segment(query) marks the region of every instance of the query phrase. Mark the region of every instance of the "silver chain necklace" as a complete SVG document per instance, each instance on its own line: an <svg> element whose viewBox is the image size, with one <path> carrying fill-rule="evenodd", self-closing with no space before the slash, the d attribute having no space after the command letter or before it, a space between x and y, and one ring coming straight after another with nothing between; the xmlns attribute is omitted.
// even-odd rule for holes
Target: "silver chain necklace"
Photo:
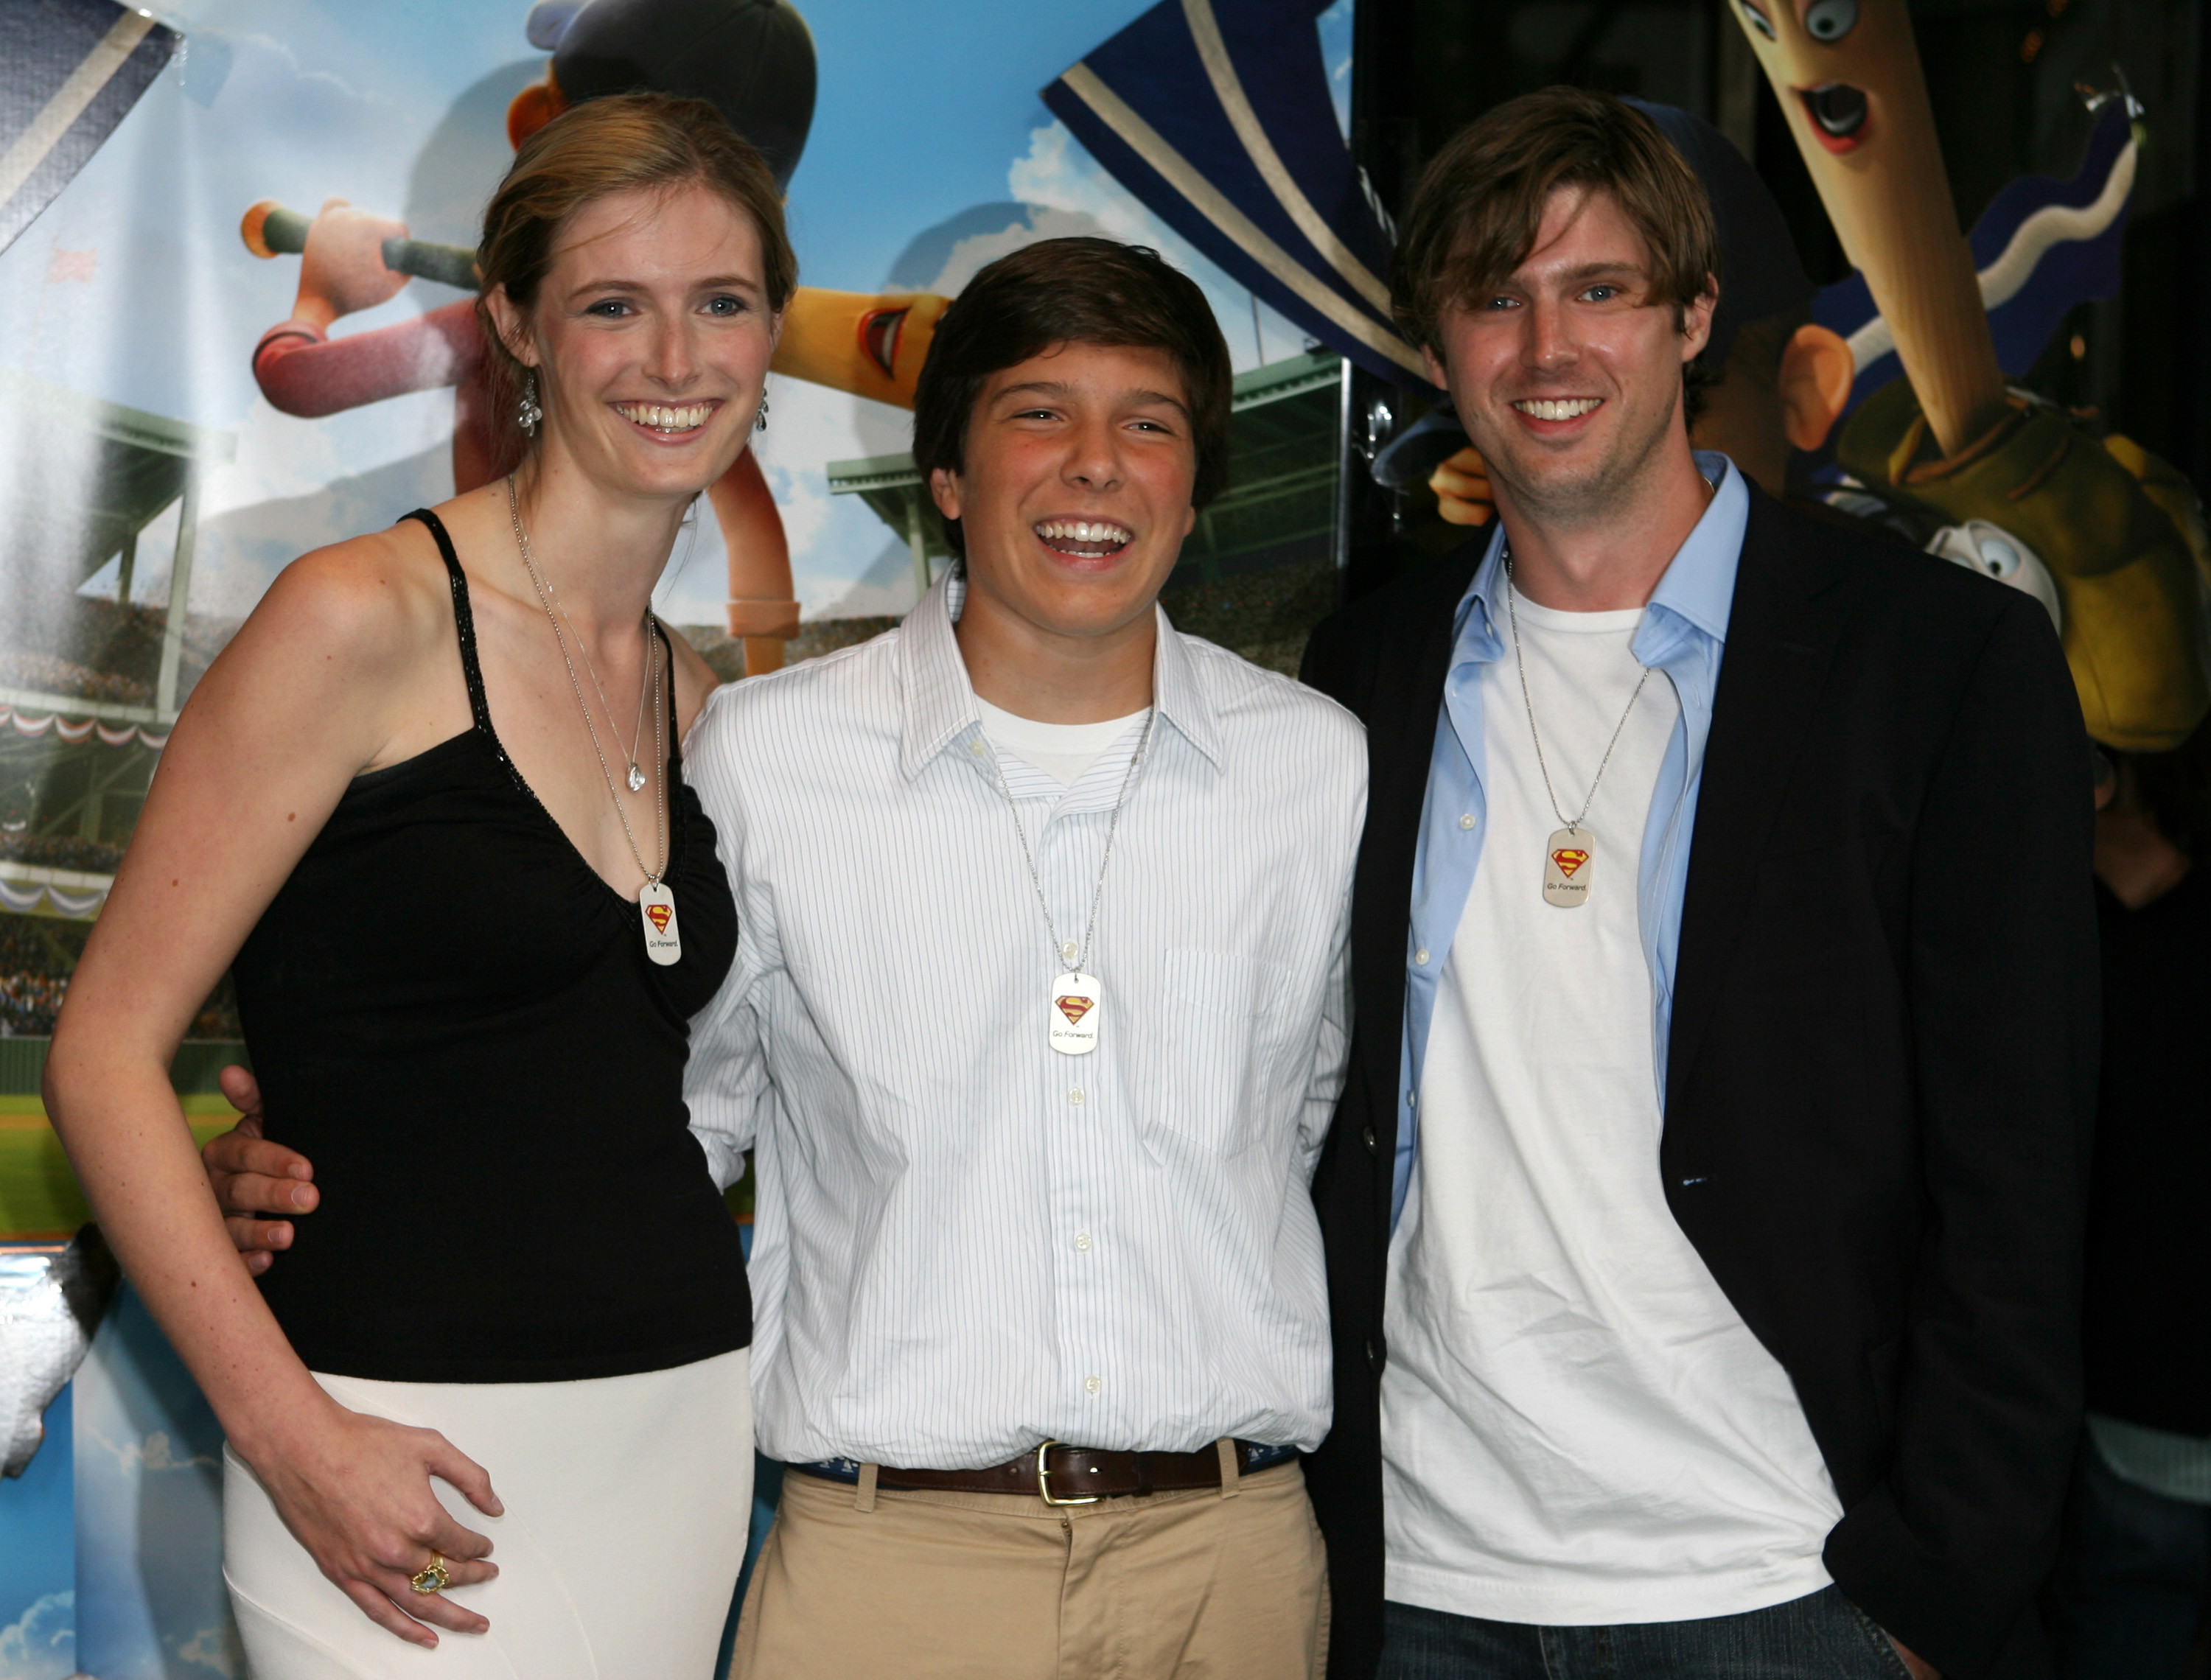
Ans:
<svg viewBox="0 0 2211 1680"><path fill-rule="evenodd" d="M1156 711L1156 705L1150 710L1112 810L1106 840L1081 946L1060 940L1019 812L1001 766L994 763L997 787L1008 805L1057 962L1068 966L1051 984L1048 1039L1053 1049L1069 1055L1089 1054L1098 1043L1102 989L1097 978L1084 971L1122 811L1146 758Z"/></svg>
<svg viewBox="0 0 2211 1680"><path fill-rule="evenodd" d="M1606 768L1651 671L1646 665L1607 746L1578 816L1570 821L1560 807L1548 767L1533 708L1517 629L1512 565L1507 550L1501 557L1507 582L1507 605L1520 686L1539 766L1555 819L1565 825L1550 835L1545 844L1544 899L1556 908L1577 908L1585 903L1591 886L1596 837L1584 826Z"/></svg>
<svg viewBox="0 0 2211 1680"><path fill-rule="evenodd" d="M626 783L633 793L643 790L647 778L638 760L638 748L642 738L642 722L655 668L651 614L649 606L642 625L645 644L645 660L640 682L640 698L627 757ZM616 719L590 656L585 639L575 627L549 578L544 579L544 589L574 635L578 651L582 656L595 690L609 720L610 730L616 726Z"/></svg>
<svg viewBox="0 0 2211 1680"><path fill-rule="evenodd" d="M680 961L681 951L673 895L663 879L669 855L667 801L656 790L657 852L662 861L657 869L646 866L624 807L568 650L548 583L536 567L530 542L519 516L517 487L511 474L506 480L511 523L524 565L551 626L612 801L634 861L646 880L638 897L647 954L654 963L667 966ZM664 776L666 710L661 701L659 668L648 612L646 658L656 727L655 775ZM642 785L643 777L633 761L633 792Z"/></svg>

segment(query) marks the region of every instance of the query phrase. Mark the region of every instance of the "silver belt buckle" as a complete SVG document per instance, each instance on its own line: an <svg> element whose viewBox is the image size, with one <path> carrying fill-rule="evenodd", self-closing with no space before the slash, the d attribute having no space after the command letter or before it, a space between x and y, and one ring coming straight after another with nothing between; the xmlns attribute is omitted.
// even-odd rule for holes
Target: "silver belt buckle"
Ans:
<svg viewBox="0 0 2211 1680"><path fill-rule="evenodd" d="M1048 1441L1039 1447L1036 1454L1036 1474L1039 1497L1048 1505L1057 1507L1082 1506L1099 1502L1100 1496L1068 1497L1056 1496L1050 1490L1047 1455L1051 1447L1068 1444L1058 1441Z"/></svg>

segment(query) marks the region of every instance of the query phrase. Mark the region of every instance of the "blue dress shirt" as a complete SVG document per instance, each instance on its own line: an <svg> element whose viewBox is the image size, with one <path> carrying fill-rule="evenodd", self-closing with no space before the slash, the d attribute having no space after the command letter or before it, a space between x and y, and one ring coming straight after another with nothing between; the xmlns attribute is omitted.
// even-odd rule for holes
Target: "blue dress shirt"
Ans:
<svg viewBox="0 0 2211 1680"><path fill-rule="evenodd" d="M1636 659L1670 680L1681 707L1662 764L1645 825L1638 878L1639 921L1654 994L1654 1061L1660 1106L1663 1108L1675 969L1696 803L1748 509L1748 493L1726 456L1700 450L1694 460L1717 492L1661 577L1631 646ZM1418 1089L1438 987L1482 854L1487 826L1481 667L1508 654L1502 619L1504 532L1500 523L1456 615L1453 655L1435 734L1416 855L1406 952L1407 992L1392 1212L1393 1226L1402 1211L1419 1147Z"/></svg>

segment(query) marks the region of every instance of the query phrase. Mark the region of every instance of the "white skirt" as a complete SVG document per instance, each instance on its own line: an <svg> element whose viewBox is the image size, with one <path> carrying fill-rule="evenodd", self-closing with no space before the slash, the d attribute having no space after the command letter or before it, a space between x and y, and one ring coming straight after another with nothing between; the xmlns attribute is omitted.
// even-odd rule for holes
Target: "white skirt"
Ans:
<svg viewBox="0 0 2211 1680"><path fill-rule="evenodd" d="M746 1548L754 1465L748 1351L742 1350L670 1369L573 1382L412 1385L315 1374L324 1388L347 1408L439 1431L488 1471L506 1514L488 1518L440 1480L432 1487L460 1524L492 1538L500 1578L450 1593L493 1624L482 1636L439 1630L439 1647L426 1651L374 1625L326 1578L289 1532L251 1469L225 1449L225 1572L251 1680L713 1680L712 1667Z"/></svg>

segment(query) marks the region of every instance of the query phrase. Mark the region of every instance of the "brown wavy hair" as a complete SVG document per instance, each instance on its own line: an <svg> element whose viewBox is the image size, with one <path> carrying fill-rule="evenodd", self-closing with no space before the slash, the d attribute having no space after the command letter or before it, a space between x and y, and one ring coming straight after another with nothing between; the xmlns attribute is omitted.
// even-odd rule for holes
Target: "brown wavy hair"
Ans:
<svg viewBox="0 0 2211 1680"><path fill-rule="evenodd" d="M1678 325L1686 325L1687 311L1722 274L1719 244L1707 192L1688 165L1650 118L1615 97L1559 85L1516 98L1487 112L1450 141L1424 170L1401 231L1392 272L1392 313L1410 342L1441 356L1440 323L1450 308L1472 305L1516 270L1533 249L1550 196L1562 188L1607 192L1642 238L1651 257L1652 302L1672 305ZM1684 375L1693 420L1704 378L1701 359Z"/></svg>
<svg viewBox="0 0 2211 1680"><path fill-rule="evenodd" d="M495 421L516 451L525 446L514 416L526 371L500 335L485 299L497 287L524 313L533 307L563 226L585 206L607 195L639 190L666 193L693 184L705 186L752 221L760 243L767 305L779 316L797 287L797 263L787 234L780 195L762 156L706 100L638 93L596 99L565 112L527 138L486 208L477 255L479 292L476 310L487 347Z"/></svg>

